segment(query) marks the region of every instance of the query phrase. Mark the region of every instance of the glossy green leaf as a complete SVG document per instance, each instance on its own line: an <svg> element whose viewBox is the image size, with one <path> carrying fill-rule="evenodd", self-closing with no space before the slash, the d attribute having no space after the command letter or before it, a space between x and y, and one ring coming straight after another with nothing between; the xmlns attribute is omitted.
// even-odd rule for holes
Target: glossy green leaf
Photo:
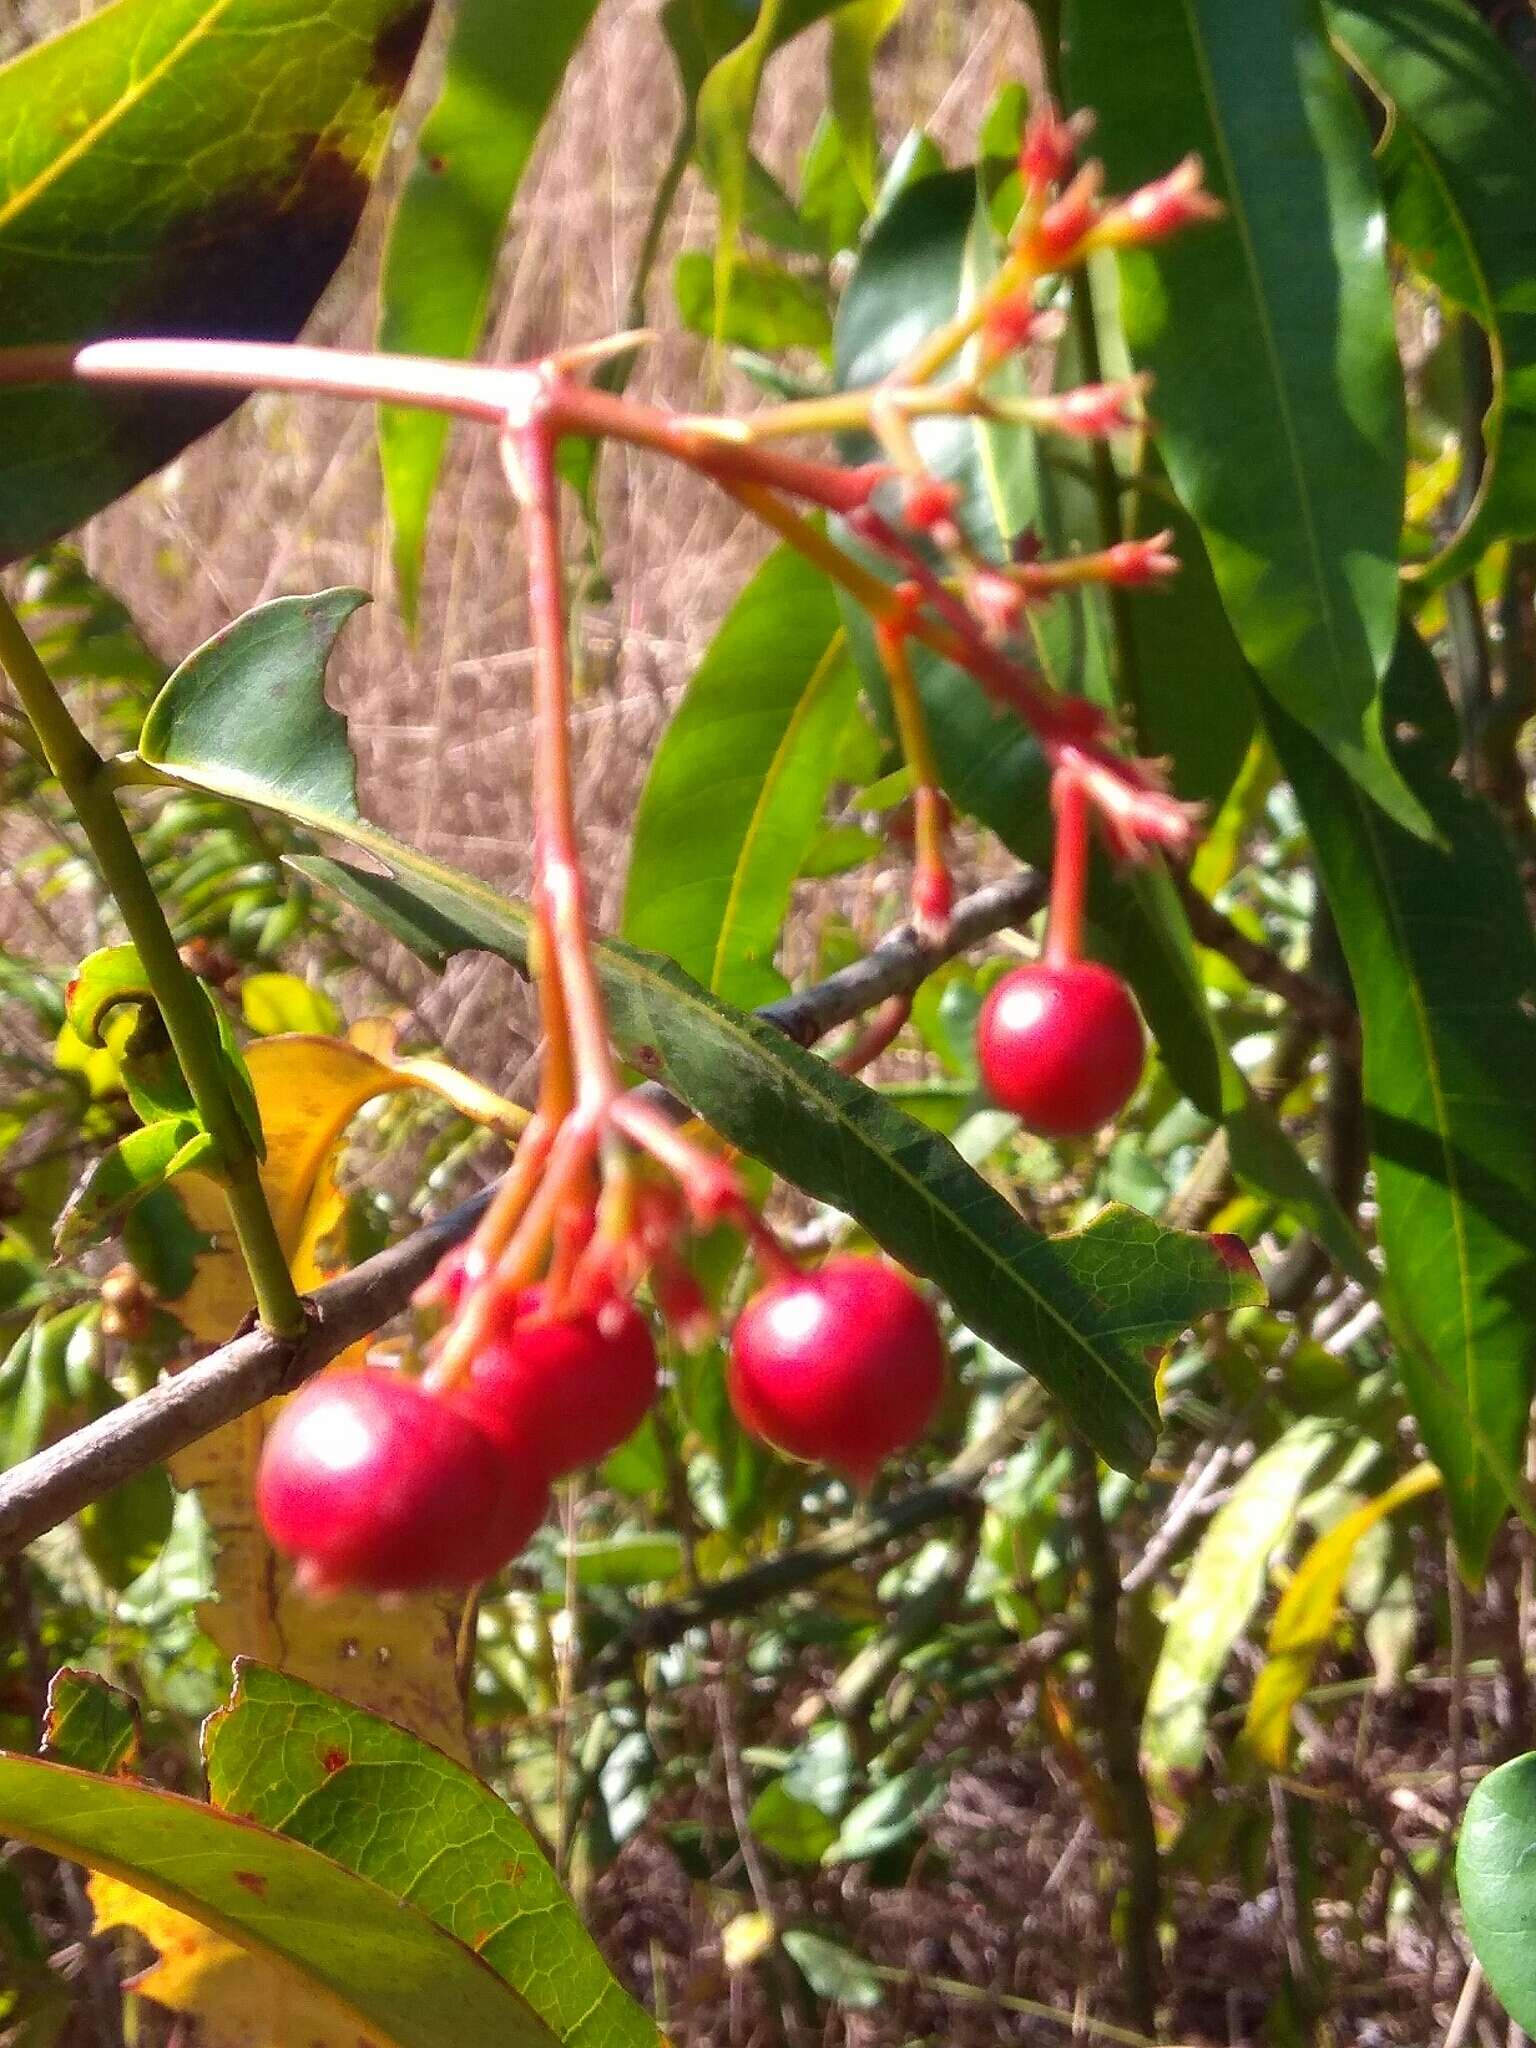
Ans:
<svg viewBox="0 0 1536 2048"><path fill-rule="evenodd" d="M656 2024L620 1989L526 1827L500 1798L466 1769L406 1730L276 1670L242 1660L230 1705L212 1718L204 1738L210 1797L222 1810L315 1848L342 1868L402 1899L460 1942L524 1998L565 2048L658 2048Z"/></svg>
<svg viewBox="0 0 1536 2048"><path fill-rule="evenodd" d="M114 334L188 334L282 341L294 339L351 243L428 11L422 0L246 0L119 0L0 68L0 346L76 341ZM0 391L0 559L8 559L79 523L164 463L231 409L227 398L181 393L163 396L51 386Z"/></svg>
<svg viewBox="0 0 1536 2048"><path fill-rule="evenodd" d="M674 268L674 297L684 326L704 337L766 353L792 348L808 348L822 353L831 347L832 321L826 293L814 283L765 258L741 256L733 267L729 300L722 311L715 304L715 269L712 257L704 251L684 251Z"/></svg>
<svg viewBox="0 0 1536 2048"><path fill-rule="evenodd" d="M61 1211L55 1229L55 1249L61 1257L72 1256L95 1239L105 1224L143 1196L189 1168L207 1166L215 1149L214 1140L190 1117L165 1118L127 1134L93 1162Z"/></svg>
<svg viewBox="0 0 1536 2048"><path fill-rule="evenodd" d="M1312 1416L1295 1424L1248 1468L1203 1534L1168 1616L1142 1719L1142 1764L1163 1834L1176 1834L1184 1811L1188 1787L1200 1770L1205 1750L1210 1698L1233 1648L1252 1618L1265 1591L1271 1555L1290 1532L1304 1488L1336 1439L1331 1424Z"/></svg>
<svg viewBox="0 0 1536 2048"><path fill-rule="evenodd" d="M472 356L481 339L510 211L539 132L594 12L596 0L555 0L555 4L510 6L508 0L459 0L437 100L420 130L413 163L389 231L380 288L379 347L388 351L456 358ZM379 439L399 598L407 618L415 616L428 517L447 439L448 423L443 416L415 409L383 408L379 418Z"/></svg>
<svg viewBox="0 0 1536 2048"><path fill-rule="evenodd" d="M1251 1298L1253 1281L1228 1271L1203 1240L1161 1230L1144 1217L1108 1210L1080 1235L1040 1238L954 1150L863 1085L796 1047L771 1025L720 1003L669 961L610 940L596 947L597 968L615 1037L633 1064L657 1075L730 1141L812 1195L854 1215L896 1257L941 1285L961 1319L1051 1386L1109 1461L1136 1467L1155 1440L1155 1411L1144 1352L1205 1310ZM323 673L303 601L279 600L248 615L178 671L146 724L146 752L175 777L276 809L359 846L395 871L394 880L316 857L296 860L301 872L340 891L432 958L478 946L525 965L529 925L527 909L360 821L344 722L323 705ZM298 729L314 734L314 752L304 760L274 727L273 702L289 704ZM239 647L248 630L253 656L244 687ZM276 672L283 639L291 651L293 674ZM326 813L314 791L336 791L339 808Z"/></svg>
<svg viewBox="0 0 1536 2048"><path fill-rule="evenodd" d="M1536 1358L1536 947L1511 850L1493 814L1454 777L1458 728L1440 676L1421 641L1405 626L1387 686L1387 709L1401 771L1444 839L1441 848L1419 841L1362 800L1317 742L1272 702L1265 711L1272 742L1307 819L1359 1003L1363 1028L1363 1079L1389 1294L1403 1377L1431 1456L1444 1475L1449 1510L1466 1569L1480 1571L1521 1461Z"/></svg>
<svg viewBox="0 0 1536 2048"><path fill-rule="evenodd" d="M446 2037L472 2048L548 2048L556 2039L521 1998L480 1958L398 1895L350 1873L313 1849L190 1799L51 1763L0 1754L0 1833L113 1875L255 1952L296 1969L332 1995L359 2031L398 2048L439 2048Z"/></svg>
<svg viewBox="0 0 1536 2048"><path fill-rule="evenodd" d="M1536 306L1531 281L1536 272L1536 95L1484 20L1462 0L1326 0L1325 18L1351 63L1393 114L1383 161L1391 229L1419 269L1486 329L1492 358L1494 397L1482 426L1486 462L1476 493L1448 547L1416 573L1431 584L1466 571L1493 540L1536 535Z"/></svg>
<svg viewBox="0 0 1536 2048"><path fill-rule="evenodd" d="M137 1706L129 1696L94 1673L64 1668L49 1681L43 1733L44 1750L51 1760L105 1776L134 1775L139 1756L140 1736Z"/></svg>
<svg viewBox="0 0 1536 2048"><path fill-rule="evenodd" d="M773 962L794 881L817 837L836 762L837 740L855 705L858 678L846 656L837 605L826 577L790 549L776 551L739 597L695 673L651 762L636 818L621 927L628 940L666 952L714 993L742 1006L767 1000L784 989Z"/></svg>
<svg viewBox="0 0 1536 2048"><path fill-rule="evenodd" d="M1527 2031L1536 2030L1536 1753L1523 1755L1492 1770L1473 1789L1461 1827L1456 1864L1457 1889L1470 1943L1493 1989L1516 2024Z"/></svg>
<svg viewBox="0 0 1536 2048"><path fill-rule="evenodd" d="M1385 807L1420 831L1425 824L1394 772L1383 742L1378 685L1393 650L1405 461L1403 403L1386 258L1386 224L1363 119L1311 0L1235 8L1223 0L1071 0L1067 28L1070 95L1100 115L1095 141L1114 189L1126 190L1167 171L1182 150L1197 150L1228 217L1120 258L1121 314L1134 361L1153 373L1158 442L1177 493L1200 525L1227 612L1246 656L1276 696Z"/></svg>

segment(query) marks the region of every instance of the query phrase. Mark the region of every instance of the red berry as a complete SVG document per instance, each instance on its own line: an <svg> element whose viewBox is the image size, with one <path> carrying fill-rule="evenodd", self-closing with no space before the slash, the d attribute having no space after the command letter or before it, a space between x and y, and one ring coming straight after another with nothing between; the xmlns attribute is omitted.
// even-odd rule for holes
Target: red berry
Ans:
<svg viewBox="0 0 1536 2048"><path fill-rule="evenodd" d="M658 1361L647 1320L632 1304L615 1295L591 1313L557 1318L543 1313L543 1288L533 1287L519 1295L514 1316L473 1358L467 1378L445 1396L486 1430L535 1444L552 1478L600 1462L640 1426L656 1394Z"/></svg>
<svg viewBox="0 0 1536 2048"><path fill-rule="evenodd" d="M535 1458L509 1459L506 1447L418 1383L392 1370L364 1368L322 1375L288 1401L265 1441L256 1481L256 1501L263 1525L276 1548L298 1559L301 1577L309 1591L354 1588L388 1593L470 1584L499 1568L524 1548L547 1506L547 1474Z"/></svg>
<svg viewBox="0 0 1536 2048"><path fill-rule="evenodd" d="M1038 963L1010 972L991 989L979 1017L977 1047L981 1076L995 1103L1016 1113L1030 1130L1047 1137L1086 1135L1114 1118L1133 1094L1144 1064L1144 1038L1138 1014L1125 984L1109 969L1090 960L1058 964Z"/></svg>
<svg viewBox="0 0 1536 2048"><path fill-rule="evenodd" d="M735 1325L731 1345L729 1392L736 1415L750 1432L791 1456L827 1464L861 1484L868 1482L884 1458L916 1441L930 1423L944 1391L945 1351L933 1310L909 1280L882 1260L839 1254L815 1271L772 1281L749 1301Z"/></svg>

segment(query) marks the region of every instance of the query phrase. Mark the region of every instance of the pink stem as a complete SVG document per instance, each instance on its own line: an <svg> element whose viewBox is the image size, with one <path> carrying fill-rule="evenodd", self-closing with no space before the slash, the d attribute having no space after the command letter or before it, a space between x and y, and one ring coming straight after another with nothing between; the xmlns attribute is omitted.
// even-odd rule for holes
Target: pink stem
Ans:
<svg viewBox="0 0 1536 2048"><path fill-rule="evenodd" d="M1058 770L1051 789L1056 821L1056 832L1045 950L1046 964L1055 967L1069 965L1081 958L1088 857L1087 797L1081 778L1070 769Z"/></svg>

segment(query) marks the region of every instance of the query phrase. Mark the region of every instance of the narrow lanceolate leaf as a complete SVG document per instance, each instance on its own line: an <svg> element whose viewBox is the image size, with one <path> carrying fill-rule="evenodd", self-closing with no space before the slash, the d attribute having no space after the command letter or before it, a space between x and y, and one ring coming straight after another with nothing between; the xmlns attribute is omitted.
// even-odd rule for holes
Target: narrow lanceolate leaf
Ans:
<svg viewBox="0 0 1536 2048"><path fill-rule="evenodd" d="M1167 170L1180 149L1197 149L1227 218L1121 258L1121 314L1134 361L1154 373L1159 446L1177 493L1201 526L1224 603L1245 654L1280 701L1382 804L1419 830L1424 824L1393 770L1382 739L1378 684L1393 649L1405 464L1403 402L1386 259L1386 224L1363 119L1310 0L1237 8L1221 0L1073 0L1069 10L1070 92L1101 116L1095 139L1114 189L1128 189Z"/></svg>
<svg viewBox="0 0 1536 2048"><path fill-rule="evenodd" d="M1142 1721L1142 1763L1163 1834L1176 1835L1205 1752L1211 1695L1236 1642L1250 1622L1266 1587L1270 1557L1290 1532L1302 1491L1336 1438L1331 1425L1313 1416L1296 1424L1257 1459L1212 1520L1192 1558L1178 1596L1168 1615L1164 1638L1148 1693Z"/></svg>
<svg viewBox="0 0 1536 2048"><path fill-rule="evenodd" d="M1529 2031L1536 2028L1536 1837L1536 1754L1526 1754L1493 1770L1473 1790L1461 1829L1456 1864L1457 1889L1472 1947L1492 1987L1517 2025Z"/></svg>
<svg viewBox="0 0 1536 2048"><path fill-rule="evenodd" d="M189 1799L51 1763L0 1754L0 1833L112 1876L308 1980L334 2003L336 2017L371 2042L403 2048L440 2048L445 2039L469 2048L550 2048L557 2038L494 1969L395 1892L356 1876L313 1849Z"/></svg>
<svg viewBox="0 0 1536 2048"><path fill-rule="evenodd" d="M378 343L386 351L467 358L480 343L507 219L539 131L593 14L597 0L562 0L550 5L515 4L515 0L460 0L439 95L419 134L414 161L391 227L383 264ZM379 416L380 455L394 544L394 564L402 606L409 618L415 614L427 520L448 432L444 417L423 411L387 408Z"/></svg>
<svg viewBox="0 0 1536 2048"><path fill-rule="evenodd" d="M400 1896L463 1943L524 1997L566 2048L658 2048L657 2025L618 1985L528 1830L505 1803L466 1768L405 1730L286 1674L242 1661L229 1707L210 1718L204 1740L210 1797L217 1807L316 1848L345 1869Z"/></svg>
<svg viewBox="0 0 1536 2048"><path fill-rule="evenodd" d="M350 244L429 11L421 0L201 0L119 0L0 69L0 346L74 342L116 334L178 334L288 342L297 335ZM71 528L150 474L230 410L229 400L181 393L160 396L51 386L0 391L0 561Z"/></svg>
<svg viewBox="0 0 1536 2048"><path fill-rule="evenodd" d="M1536 308L1529 283L1536 270L1536 99L1529 84L1481 17L1462 0L1327 0L1325 18L1350 62L1389 109L1393 120L1382 153L1391 229L1419 269L1488 331L1494 393L1483 427L1485 470L1459 530L1438 557L1415 572L1431 583L1464 572L1493 540L1536 535Z"/></svg>
<svg viewBox="0 0 1536 2048"><path fill-rule="evenodd" d="M1510 850L1493 815L1453 777L1457 729L1440 677L1424 645L1405 627L1388 681L1385 704L1402 773L1444 839L1436 848L1403 831L1363 798L1316 741L1271 701L1265 712L1272 740L1307 820L1358 998L1363 1026L1364 1084L1388 1288L1405 1382L1431 1456L1444 1476L1449 1512L1467 1570L1480 1571L1521 1465L1536 1348L1536 946Z"/></svg>
<svg viewBox="0 0 1536 2048"><path fill-rule="evenodd" d="M741 595L691 680L647 772L632 843L622 926L628 940L666 952L713 993L744 1007L772 999L785 986L772 965L793 884L816 839L836 761L836 740L853 708L858 679L846 655L837 604L826 576L786 548L770 558Z"/></svg>
<svg viewBox="0 0 1536 2048"><path fill-rule="evenodd" d="M1256 1681L1244 1725L1244 1742L1257 1759L1271 1769L1284 1770L1289 1753L1292 1712L1307 1688L1318 1658L1333 1634L1347 1575L1359 1542L1389 1514L1438 1487L1440 1477L1432 1466L1420 1465L1350 1513L1318 1539L1300 1562L1278 1605L1268 1639L1266 1661Z"/></svg>

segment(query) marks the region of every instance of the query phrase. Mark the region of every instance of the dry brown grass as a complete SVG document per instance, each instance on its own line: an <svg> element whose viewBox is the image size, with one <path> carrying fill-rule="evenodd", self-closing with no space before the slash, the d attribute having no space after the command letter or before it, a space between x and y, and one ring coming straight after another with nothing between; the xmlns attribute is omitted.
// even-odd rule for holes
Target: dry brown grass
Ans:
<svg viewBox="0 0 1536 2048"><path fill-rule="evenodd" d="M349 716L368 813L428 850L515 891L527 880L529 826L528 661L519 566L487 437L456 437L432 532L419 638L412 643L393 608L371 417L333 404L262 397L85 531L91 567L127 597L156 649L173 658L259 599L341 583L365 586L379 601L349 627L334 673L333 697ZM604 472L601 547L614 598L586 610L580 639L587 688L576 717L579 802L601 918L612 921L621 898L629 824L649 754L696 657L765 544L692 475L615 449ZM563 339L609 332L621 319L645 218L678 115L676 86L650 1L608 0L568 79L521 195L499 277L486 354L507 360ZM1010 0L916 0L880 60L879 95L890 134L926 119L958 153L972 139L978 109L1027 59L1026 14ZM453 1056L514 1079L529 1050L527 999L506 968L480 957L460 961L423 999L425 1015ZM651 290L650 315L661 334L635 379L639 394L695 404L709 374L704 346L679 329L670 298L670 253L709 241L713 202L699 179L688 180ZM776 60L761 115L758 145L774 168L789 176L824 101L824 35L815 31ZM316 338L361 344L371 329L389 182L311 328ZM19 8L12 32L75 16L55 0ZM750 393L727 374L725 398L750 403Z"/></svg>

